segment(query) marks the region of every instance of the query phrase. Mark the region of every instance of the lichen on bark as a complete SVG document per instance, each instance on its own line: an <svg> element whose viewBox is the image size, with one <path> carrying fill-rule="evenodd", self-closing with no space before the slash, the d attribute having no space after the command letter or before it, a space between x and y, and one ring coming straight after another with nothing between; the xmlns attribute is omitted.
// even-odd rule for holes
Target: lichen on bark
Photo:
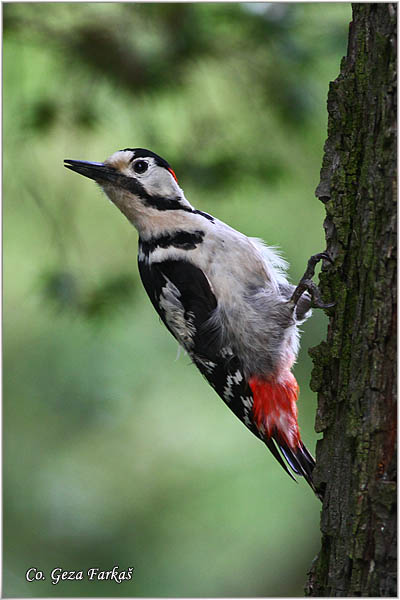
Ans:
<svg viewBox="0 0 400 600"><path fill-rule="evenodd" d="M347 57L343 59L339 76L330 86L328 97L328 137L325 145L320 184L315 193L326 206L325 230L328 250L334 262L320 273L320 286L325 300L337 303L329 312L328 339L310 351L314 364L311 386L319 394L315 429L324 435L317 445L316 486L325 493L321 520L322 548L310 571L305 594L312 596L396 596L396 310L396 227L397 223L396 180L396 4L372 4L353 4L353 20L350 27Z"/></svg>

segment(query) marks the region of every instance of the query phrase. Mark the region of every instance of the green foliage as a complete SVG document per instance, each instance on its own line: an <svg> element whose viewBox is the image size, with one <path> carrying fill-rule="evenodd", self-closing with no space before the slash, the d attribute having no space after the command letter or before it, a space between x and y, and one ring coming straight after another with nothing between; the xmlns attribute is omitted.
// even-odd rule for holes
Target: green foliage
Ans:
<svg viewBox="0 0 400 600"><path fill-rule="evenodd" d="M136 264L136 232L91 182L63 169L63 158L102 160L119 148L141 146L166 156L191 202L244 232L281 247L290 263L292 281L299 279L310 255L324 248L323 208L314 197L326 130L325 98L329 80L335 77L345 48L350 9L348 4L279 4L13 3L4 5L4 413L4 595L9 596L300 596L305 573L318 546L318 502L302 482L297 487L208 387L184 355L175 363L176 343L161 326L140 285ZM322 338L326 319L317 313L304 327L303 348L296 371L302 390L299 411L304 440L313 449L314 396L308 389L310 365L306 350ZM58 565L67 569L110 568L135 566L134 579L129 583L98 582L25 582L25 570L34 565L48 573Z"/></svg>

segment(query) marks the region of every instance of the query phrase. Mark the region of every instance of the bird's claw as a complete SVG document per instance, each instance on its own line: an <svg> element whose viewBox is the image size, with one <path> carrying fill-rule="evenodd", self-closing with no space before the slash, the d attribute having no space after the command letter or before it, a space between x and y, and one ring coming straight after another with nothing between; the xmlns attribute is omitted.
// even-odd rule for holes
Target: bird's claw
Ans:
<svg viewBox="0 0 400 600"><path fill-rule="evenodd" d="M305 291L308 291L311 297L310 308L317 308L326 309L334 307L336 303L324 303L322 300L319 287L311 280L315 273L315 268L318 262L322 260L326 260L333 264L333 260L326 250L325 251L311 256L308 262L306 270L298 285L294 291L290 300L295 307Z"/></svg>
<svg viewBox="0 0 400 600"><path fill-rule="evenodd" d="M318 260L322 260L320 259L326 260L332 264L334 264L334 260L333 259L327 251L324 251L320 253L313 256L312 258L318 257Z"/></svg>
<svg viewBox="0 0 400 600"><path fill-rule="evenodd" d="M315 268L318 263L322 260L326 260L332 264L333 264L333 260L326 250L323 252L312 255L308 261L307 268L302 278L302 279L310 279L314 276L315 272Z"/></svg>

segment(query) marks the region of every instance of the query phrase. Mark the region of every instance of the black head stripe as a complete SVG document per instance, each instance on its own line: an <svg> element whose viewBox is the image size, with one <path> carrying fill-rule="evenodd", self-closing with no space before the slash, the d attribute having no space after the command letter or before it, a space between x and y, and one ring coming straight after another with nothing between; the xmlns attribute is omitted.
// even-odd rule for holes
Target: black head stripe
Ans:
<svg viewBox="0 0 400 600"><path fill-rule="evenodd" d="M118 174L116 183L121 187L140 197L146 205L161 211L170 210L181 210L201 215L210 221L215 222L212 216L185 205L181 203L179 196L172 198L166 198L162 196L148 194L143 186L136 178L130 177L120 174Z"/></svg>
<svg viewBox="0 0 400 600"><path fill-rule="evenodd" d="M121 187L127 190L133 194L140 197L145 204L158 210L188 210L192 213L192 209L181 204L179 197L173 198L167 198L160 196L148 194L144 187L136 178L118 174L118 179L117 184Z"/></svg>
<svg viewBox="0 0 400 600"><path fill-rule="evenodd" d="M129 191L138 196L150 207L154 208L161 211L170 210L181 210L198 214L210 221L214 223L214 218L210 215L201 211L193 209L181 203L179 197L173 198L167 198L160 196L148 194L143 186L137 179L122 175L118 175L118 184ZM158 155L149 150L142 148L126 148L120 151L129 151L134 153L132 160L149 157L153 158L158 165L172 171L171 167L167 161Z"/></svg>
<svg viewBox="0 0 400 600"><path fill-rule="evenodd" d="M130 151L134 153L132 160L139 158L144 158L149 157L153 158L158 165L167 169L171 169L171 167L167 161L155 153L149 150L142 148L126 148L120 151Z"/></svg>

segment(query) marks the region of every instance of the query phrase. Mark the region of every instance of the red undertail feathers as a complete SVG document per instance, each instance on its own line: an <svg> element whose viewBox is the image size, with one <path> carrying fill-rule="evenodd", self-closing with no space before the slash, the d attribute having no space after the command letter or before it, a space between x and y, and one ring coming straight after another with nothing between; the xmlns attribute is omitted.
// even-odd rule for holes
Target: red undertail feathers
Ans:
<svg viewBox="0 0 400 600"><path fill-rule="evenodd" d="M292 373L288 371L283 379L271 378L264 380L258 377L252 377L249 382L253 395L253 418L268 447L287 472L291 475L276 449L275 442L287 463L294 473L304 477L312 489L316 492L312 477L315 461L301 440L297 419L297 401L299 389L297 382Z"/></svg>
<svg viewBox="0 0 400 600"><path fill-rule="evenodd" d="M275 377L268 380L263 380L257 377L252 377L249 382L253 395L254 400L253 407L253 415L255 423L258 429L269 438L273 436L277 441L281 441L287 446L293 449L297 448L300 444L300 435L297 420L297 400L299 388L295 378L289 371L283 379L278 381Z"/></svg>

